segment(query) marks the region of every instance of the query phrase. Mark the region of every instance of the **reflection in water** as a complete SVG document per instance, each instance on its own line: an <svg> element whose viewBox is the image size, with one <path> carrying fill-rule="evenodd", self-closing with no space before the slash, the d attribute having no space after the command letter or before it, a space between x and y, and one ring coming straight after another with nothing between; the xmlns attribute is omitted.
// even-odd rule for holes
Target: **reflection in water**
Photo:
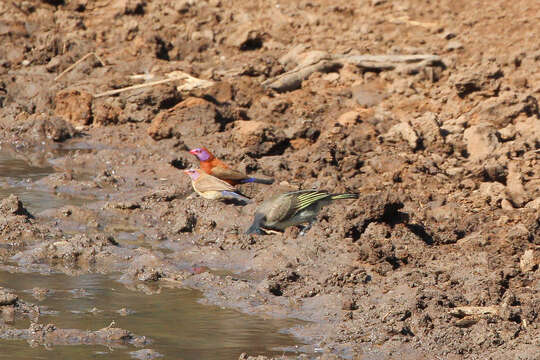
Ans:
<svg viewBox="0 0 540 360"><path fill-rule="evenodd" d="M37 180L53 172L52 166L45 166L41 167L29 165L26 161L19 159L14 158L7 153L0 152L0 176L10 178L16 180Z"/></svg>
<svg viewBox="0 0 540 360"><path fill-rule="evenodd" d="M275 349L299 344L291 335L279 333L277 329L296 325L290 320L266 320L213 306L203 305L197 302L200 296L196 291L185 289L158 288L158 294L148 295L128 289L121 284L103 275L91 274L75 277L65 275L13 274L3 271L0 275L0 286L11 288L24 300L44 307L44 314L40 318L40 323L53 323L60 328L99 329L107 326L114 320L117 326L151 338L154 343L146 346L164 355L164 359L237 359L240 353L245 352L252 354L281 355L284 351ZM129 353L138 349L131 346L120 348L110 348L103 346L56 346L47 351L42 347L32 348L26 342L0 340L0 359L20 360L25 359L129 359ZM51 289L49 294L41 302L31 295L34 287ZM27 320L19 320L14 327L22 328L28 325Z"/></svg>
<svg viewBox="0 0 540 360"><path fill-rule="evenodd" d="M58 195L43 187L39 187L34 184L36 181L54 172L53 168L47 165L41 165L39 166L31 165L25 161L14 157L8 153L0 151L0 200L12 194L18 196L29 211L34 214L50 208L57 208L68 204L77 205L82 205L87 201L66 194Z"/></svg>

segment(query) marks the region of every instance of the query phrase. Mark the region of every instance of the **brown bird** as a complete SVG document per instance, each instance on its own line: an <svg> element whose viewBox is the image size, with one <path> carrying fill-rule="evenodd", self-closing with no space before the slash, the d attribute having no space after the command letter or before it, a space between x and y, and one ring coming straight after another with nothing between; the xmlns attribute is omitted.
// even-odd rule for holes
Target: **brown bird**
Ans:
<svg viewBox="0 0 540 360"><path fill-rule="evenodd" d="M218 178L232 185L247 183L251 183L272 184L275 180L249 176L239 171L230 168L229 166L218 159L206 148L202 147L203 148L196 148L191 150L190 153L198 157L201 169L208 174Z"/></svg>
<svg viewBox="0 0 540 360"><path fill-rule="evenodd" d="M252 201L250 199L240 194L233 186L226 182L208 174L199 169L189 169L183 171L190 176L193 188L198 194L204 198L214 200L230 200L242 203L248 203Z"/></svg>
<svg viewBox="0 0 540 360"><path fill-rule="evenodd" d="M343 199L357 199L359 195L350 193L336 194L331 194L325 191L313 190L303 190L291 192L283 193L273 197L263 202L256 210L253 223L246 232L246 234L261 234L261 230L266 229L284 231L287 227L308 223L301 231L301 235L305 234L316 220L318 214L322 207L328 204L334 200Z"/></svg>

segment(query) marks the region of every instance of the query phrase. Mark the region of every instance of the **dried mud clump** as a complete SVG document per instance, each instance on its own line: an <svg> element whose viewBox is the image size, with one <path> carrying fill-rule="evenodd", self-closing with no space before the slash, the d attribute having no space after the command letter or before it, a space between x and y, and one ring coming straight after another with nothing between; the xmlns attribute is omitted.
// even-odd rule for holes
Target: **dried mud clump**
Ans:
<svg viewBox="0 0 540 360"><path fill-rule="evenodd" d="M314 3L282 2L268 6L245 1L151 1L102 2L67 1L0 2L0 141L21 150L36 149L53 160L56 173L38 181L51 192L87 195L80 204L29 215L16 197L5 198L0 205L0 259L24 266L52 266L63 272L122 272L125 282L136 282L150 294L158 282L202 289L208 302L266 316L290 316L312 321L293 331L324 350L322 356L389 358L398 354L412 358L454 358L533 359L538 358L540 207L539 30L530 24L536 5L526 0L485 2L480 6L452 2L324 1ZM281 235L245 236L257 204L278 192L309 188L360 194L356 201L337 202L323 209L310 231L303 237L294 226ZM243 172L275 177L273 185L243 184L240 190L255 201L242 208L193 196L189 179L179 170L199 166L189 149L206 145L222 161ZM234 275L215 274L207 269L230 270ZM54 327L44 327L36 332L47 337ZM70 151L46 155L61 145ZM107 334L103 332L91 335L97 341ZM113 337L124 338L121 329Z"/></svg>

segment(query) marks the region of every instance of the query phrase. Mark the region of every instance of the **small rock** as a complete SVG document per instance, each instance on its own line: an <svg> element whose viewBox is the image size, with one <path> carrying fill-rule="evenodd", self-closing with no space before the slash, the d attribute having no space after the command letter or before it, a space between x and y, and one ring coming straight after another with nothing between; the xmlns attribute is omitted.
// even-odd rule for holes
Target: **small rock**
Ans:
<svg viewBox="0 0 540 360"><path fill-rule="evenodd" d="M51 73L56 73L62 64L63 56L58 55L58 56L53 57L48 63L46 66L47 71Z"/></svg>
<svg viewBox="0 0 540 360"><path fill-rule="evenodd" d="M157 281L162 277L162 273L160 271L153 269L144 269L144 271L139 273L137 278L139 281L148 282L153 282Z"/></svg>
<svg viewBox="0 0 540 360"><path fill-rule="evenodd" d="M480 193L490 200L492 204L497 204L501 201L506 198L505 191L505 186L498 182L482 182L479 187Z"/></svg>
<svg viewBox="0 0 540 360"><path fill-rule="evenodd" d="M524 252L524 253L520 259L520 268L522 272L527 273L525 272L535 271L538 267L540 263L540 252L537 250L529 249Z"/></svg>
<svg viewBox="0 0 540 360"><path fill-rule="evenodd" d="M124 308L122 308L116 311L119 315L123 316L127 316L135 313L136 312L130 309Z"/></svg>
<svg viewBox="0 0 540 360"><path fill-rule="evenodd" d="M323 80L331 82L337 81L340 77L339 73L335 72L333 72L323 75Z"/></svg>
<svg viewBox="0 0 540 360"><path fill-rule="evenodd" d="M445 172L448 176L455 177L460 177L462 176L464 172L464 168L462 167L451 167L447 169L446 168Z"/></svg>
<svg viewBox="0 0 540 360"><path fill-rule="evenodd" d="M346 127L353 125L358 122L360 122L360 113L356 111L348 111L339 116L337 120L338 123L343 126Z"/></svg>
<svg viewBox="0 0 540 360"><path fill-rule="evenodd" d="M536 209L536 210L540 210L540 197L539 197L535 199L526 204L525 208Z"/></svg>
<svg viewBox="0 0 540 360"><path fill-rule="evenodd" d="M442 142L442 139L440 127L440 123L436 114L431 112L426 112L421 116L412 120L411 122L412 126L420 132L424 146L435 146L438 142Z"/></svg>
<svg viewBox="0 0 540 360"><path fill-rule="evenodd" d="M55 99L55 114L61 117L67 121L75 125L89 125L92 120L92 105L93 95L87 92L74 89L70 90L64 90L57 93Z"/></svg>
<svg viewBox="0 0 540 360"><path fill-rule="evenodd" d="M248 22L238 26L236 31L229 36L228 37L225 42L227 45L235 47L240 49L241 51L254 50L261 48L263 46L264 38L264 33L258 29L259 24Z"/></svg>
<svg viewBox="0 0 540 360"><path fill-rule="evenodd" d="M8 324L13 324L15 320L15 307L16 306L13 305L9 306L1 306L1 317L4 322Z"/></svg>
<svg viewBox="0 0 540 360"><path fill-rule="evenodd" d="M521 100L514 92L508 91L498 93L498 96L492 96L482 101L472 110L468 121L470 125L474 125L484 123L488 123L493 125L497 128L502 128L516 121L514 121L520 114L524 113L526 114L531 112L532 103L537 100L527 102L527 98Z"/></svg>
<svg viewBox="0 0 540 360"><path fill-rule="evenodd" d="M200 88L195 88L190 92L193 96L203 98L212 98L216 102L222 104L231 102L234 97L234 90L232 86L229 82L221 81L220 82L216 82L212 85L208 87Z"/></svg>
<svg viewBox="0 0 540 360"><path fill-rule="evenodd" d="M288 70L292 69L293 67L297 65L297 61L296 61L299 55L304 52L307 48L307 46L303 44L298 44L289 50L289 52L284 55L280 58L278 60L280 64L281 64Z"/></svg>
<svg viewBox="0 0 540 360"><path fill-rule="evenodd" d="M313 50L314 51L309 51L298 55L296 59L299 67L304 67L318 63L319 63L325 60L330 60L331 56L326 52L325 51Z"/></svg>
<svg viewBox="0 0 540 360"><path fill-rule="evenodd" d="M512 204L509 200L505 199L502 199L501 204L500 204L502 209L505 210L513 210L514 208Z"/></svg>
<svg viewBox="0 0 540 360"><path fill-rule="evenodd" d="M517 207L521 207L531 199L528 197L522 182L522 175L520 170L515 162L510 162L508 165L507 188L507 192L510 197L512 201Z"/></svg>
<svg viewBox="0 0 540 360"><path fill-rule="evenodd" d="M47 138L52 140L56 142L61 142L68 139L73 137L77 132L73 126L62 118L57 116L49 116L51 117L42 118L42 122L41 124L43 131Z"/></svg>
<svg viewBox="0 0 540 360"><path fill-rule="evenodd" d="M472 179L464 179L460 184L463 188L468 189L474 190L477 187L475 181Z"/></svg>
<svg viewBox="0 0 540 360"><path fill-rule="evenodd" d="M259 121L247 121L239 120L234 122L233 137L235 144L245 148L244 150L254 157L260 157L266 155L280 155L290 144L283 130L269 124Z"/></svg>
<svg viewBox="0 0 540 360"><path fill-rule="evenodd" d="M165 356L160 353L152 349L140 349L142 350L134 351L129 353L131 357L132 358L142 360L150 360L162 357Z"/></svg>
<svg viewBox="0 0 540 360"><path fill-rule="evenodd" d="M534 149L540 138L540 118L530 117L524 120L516 122L515 125L517 131L524 139L527 143L528 142Z"/></svg>
<svg viewBox="0 0 540 360"><path fill-rule="evenodd" d="M474 92L481 91L486 95L494 95L500 89L500 83L499 79L504 75L498 65L494 64L493 67L488 68L485 72L477 72L472 70L464 73L457 73L449 79L454 85L457 91L458 96L462 98Z"/></svg>
<svg viewBox="0 0 540 360"><path fill-rule="evenodd" d="M497 148L499 143L496 133L496 129L492 126L488 124L483 123L473 126L472 126L465 130L463 136L467 144L467 151L469 154L469 158L474 161L481 161L491 156Z"/></svg>
<svg viewBox="0 0 540 360"><path fill-rule="evenodd" d="M110 341L114 341L127 340L131 338L131 335L129 331L119 328L118 328L109 327L98 330L100 332L106 332L107 334L107 339Z"/></svg>
<svg viewBox="0 0 540 360"><path fill-rule="evenodd" d="M512 124L508 124L507 126L499 130L499 132L498 132L501 139L501 140L505 141L509 141L515 139L516 135L516 130L514 125Z"/></svg>
<svg viewBox="0 0 540 360"><path fill-rule="evenodd" d="M463 49L463 45L461 42L454 40L453 41L449 41L446 47L447 52L448 51L452 51L456 50Z"/></svg>
<svg viewBox="0 0 540 360"><path fill-rule="evenodd" d="M368 107L372 107L377 105L386 98L386 93L381 89L373 85L365 84L359 84L361 85L356 85L351 88L353 99L361 106Z"/></svg>
<svg viewBox="0 0 540 360"><path fill-rule="evenodd" d="M0 306L12 305L13 304L18 300L18 296L12 293L7 292L4 290L0 289Z"/></svg>
<svg viewBox="0 0 540 360"><path fill-rule="evenodd" d="M117 106L111 103L104 101L95 101L92 106L93 123L99 126L113 125L119 123L119 119L121 118L122 110Z"/></svg>
<svg viewBox="0 0 540 360"><path fill-rule="evenodd" d="M0 214L7 215L16 215L28 217L31 217L30 213L24 208L22 203L16 195L12 194L0 202Z"/></svg>
<svg viewBox="0 0 540 360"><path fill-rule="evenodd" d="M290 143L293 149L297 150L305 148L310 144L309 140L302 138L298 138L296 139L292 139L291 138Z"/></svg>
<svg viewBox="0 0 540 360"><path fill-rule="evenodd" d="M174 137L179 138L183 136L203 136L209 133L218 131L221 125L216 122L220 116L214 104L199 98L189 97L172 108L160 112L153 120L147 131L150 136L155 140L159 140Z"/></svg>
<svg viewBox="0 0 540 360"><path fill-rule="evenodd" d="M234 136L241 146L246 146L258 141L258 139L263 132L267 127L266 123L259 121L248 121L240 120L235 122L234 132Z"/></svg>
<svg viewBox="0 0 540 360"><path fill-rule="evenodd" d="M36 287L32 289L32 296L37 299L37 300L42 301L49 295L51 291L49 289L45 288L42 288Z"/></svg>
<svg viewBox="0 0 540 360"><path fill-rule="evenodd" d="M389 130L385 136L385 140L395 141L400 139L400 138L408 142L409 145L413 150L418 148L421 139L420 138L410 124L405 122L400 123L395 125Z"/></svg>

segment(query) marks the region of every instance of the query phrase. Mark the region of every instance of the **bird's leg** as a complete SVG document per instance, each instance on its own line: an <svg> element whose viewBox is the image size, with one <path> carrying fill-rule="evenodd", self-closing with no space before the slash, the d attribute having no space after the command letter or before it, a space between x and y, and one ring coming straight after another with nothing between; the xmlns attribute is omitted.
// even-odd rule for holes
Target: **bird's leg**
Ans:
<svg viewBox="0 0 540 360"><path fill-rule="evenodd" d="M304 236L307 232L312 227L313 223L313 221L310 221L307 225L303 226L299 234L300 236Z"/></svg>
<svg viewBox="0 0 540 360"><path fill-rule="evenodd" d="M268 235L277 235L282 234L281 232L270 229L266 229L261 227L259 229L263 232Z"/></svg>

